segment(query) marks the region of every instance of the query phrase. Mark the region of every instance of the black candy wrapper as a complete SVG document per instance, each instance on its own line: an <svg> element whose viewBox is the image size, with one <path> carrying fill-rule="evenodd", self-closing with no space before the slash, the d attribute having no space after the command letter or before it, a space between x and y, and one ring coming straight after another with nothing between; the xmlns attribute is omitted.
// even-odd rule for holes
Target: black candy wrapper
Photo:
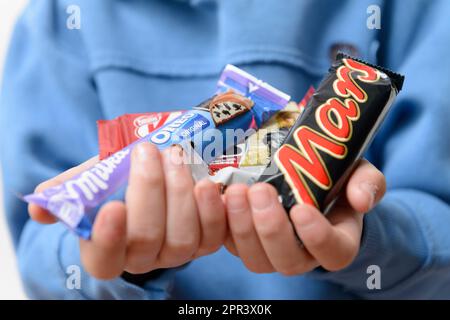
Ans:
<svg viewBox="0 0 450 320"><path fill-rule="evenodd" d="M404 77L383 68L369 64L340 53L310 100L302 115L296 122L283 144L273 155L271 163L260 178L260 182L270 183L278 190L284 207L288 210L297 203L306 203L314 206L326 214L338 196L339 192L376 133L398 93L402 88Z"/></svg>

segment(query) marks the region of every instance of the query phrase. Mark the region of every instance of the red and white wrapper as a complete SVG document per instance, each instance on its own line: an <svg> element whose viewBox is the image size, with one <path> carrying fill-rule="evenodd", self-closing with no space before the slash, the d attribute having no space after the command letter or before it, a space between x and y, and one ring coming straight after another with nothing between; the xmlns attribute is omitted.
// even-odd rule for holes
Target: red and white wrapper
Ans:
<svg viewBox="0 0 450 320"><path fill-rule="evenodd" d="M131 114L125 114L112 120L101 120L97 121L98 131L99 155L100 161L108 157L139 139L144 137L183 113L185 111L175 111L173 112L155 112Z"/></svg>

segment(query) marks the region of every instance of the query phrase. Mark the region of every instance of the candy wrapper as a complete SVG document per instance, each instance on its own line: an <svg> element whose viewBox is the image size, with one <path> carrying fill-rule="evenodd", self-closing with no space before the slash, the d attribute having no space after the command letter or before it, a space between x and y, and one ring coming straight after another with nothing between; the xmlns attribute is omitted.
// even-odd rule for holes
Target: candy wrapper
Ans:
<svg viewBox="0 0 450 320"><path fill-rule="evenodd" d="M218 171L228 167L240 168L243 170L238 170L232 171L232 179L225 178L221 180L232 181L236 179L239 181L247 181L248 176L246 171L251 172L252 179L258 179L256 172L262 171L269 162L271 155L271 151L277 149L285 138L290 128L304 109L307 103L314 92L314 88L311 86L299 104L291 100L284 109L275 114L264 126L249 137L244 143L234 146L233 151L217 157L208 165L210 175L215 175ZM134 114L126 114L111 120L97 120L98 132L99 153L100 161L105 158L122 149L128 145L152 132L174 118L186 111L175 111L173 112L153 112ZM242 171L244 179L239 180L238 178ZM220 177L230 176L221 174ZM254 170L255 165L259 170ZM267 135L269 139L264 139Z"/></svg>
<svg viewBox="0 0 450 320"><path fill-rule="evenodd" d="M247 139L245 143L245 151L238 167L261 166L266 166L270 163L271 153L279 148L287 136L290 129L294 124L300 114L300 108L294 103L289 103L287 107L279 112L266 124Z"/></svg>
<svg viewBox="0 0 450 320"><path fill-rule="evenodd" d="M50 188L40 193L31 194L24 197L25 201L36 204L46 209L80 236L89 239L96 214L96 208L126 183L129 173L131 152L135 145L144 141L149 141L162 150L174 144L182 145L186 150L193 146L206 162L213 160L215 153L219 154L221 149L226 150L232 146L243 141L245 134L238 135L232 134L232 139L227 139L228 130L234 131L239 130L245 132L250 129L257 130L274 114L285 107L290 97L280 91L233 66L227 65L219 80L217 94L199 105L192 110L187 111L143 138L138 140L64 183ZM211 145L211 137L215 137L218 141L205 158L203 151Z"/></svg>
<svg viewBox="0 0 450 320"><path fill-rule="evenodd" d="M225 179L228 181L235 181L246 183L250 171L252 175L252 179L257 179L264 169L270 162L272 152L278 149L287 136L290 129L303 111L314 92L314 88L311 86L299 104L291 100L287 106L268 121L264 126L249 137L245 142L234 147L234 152L228 152L225 154L217 157L214 161L209 164L209 168L211 175L227 167L241 168L240 170L228 171L233 173L233 179ZM238 178L240 172L244 172L242 182Z"/></svg>
<svg viewBox="0 0 450 320"><path fill-rule="evenodd" d="M241 183L252 184L259 178L270 160L272 150L277 150L287 135L287 132L304 109L307 103L314 92L314 88L310 87L300 103L290 101L285 108L278 112L260 129L250 136L245 142L233 147L233 151L215 158L208 166L207 170L211 180L221 185L223 190L232 183ZM175 117L186 111L175 111L173 112L153 112L134 114L126 114L111 120L97 120L98 130L99 156L101 160L152 132ZM200 173L194 172L201 178L207 177L204 170ZM263 139L268 136L272 138ZM233 169L225 169L230 167Z"/></svg>
<svg viewBox="0 0 450 320"><path fill-rule="evenodd" d="M175 111L171 112L155 112L132 114L126 114L111 120L101 120L97 121L99 150L99 158L102 160L110 156L114 153L120 150L139 139L143 138L152 132L180 116L180 115L186 111Z"/></svg>
<svg viewBox="0 0 450 320"><path fill-rule="evenodd" d="M278 149L287 136L287 133L301 113L303 109L304 104L301 103L297 105L295 102L291 101L284 109L280 111L266 123L263 127L247 138L245 142L234 147L233 152L229 152L216 158L209 166L210 180L223 186L222 191L229 185L236 183L244 183L250 185L256 182L264 171L270 161L270 158L273 151Z"/></svg>
<svg viewBox="0 0 450 320"><path fill-rule="evenodd" d="M284 207L288 210L296 203L304 203L315 206L323 212L327 213L357 162L361 157L374 136L398 93L402 88L404 77L388 70L339 54L300 118L296 122L284 144L275 152L271 164L265 171L259 181L271 183L279 192Z"/></svg>

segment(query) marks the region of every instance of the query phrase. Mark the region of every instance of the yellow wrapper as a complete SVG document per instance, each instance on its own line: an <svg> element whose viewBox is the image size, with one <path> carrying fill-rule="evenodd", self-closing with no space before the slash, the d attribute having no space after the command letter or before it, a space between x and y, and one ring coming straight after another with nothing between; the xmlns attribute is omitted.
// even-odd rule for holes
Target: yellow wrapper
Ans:
<svg viewBox="0 0 450 320"><path fill-rule="evenodd" d="M247 139L245 143L245 150L240 163L239 167L256 166L264 166L269 164L271 154L270 145L268 145L269 135L274 139L274 137L280 137L283 133L287 133L294 124L296 120L301 113L301 109L297 103L290 101L284 109L280 111L260 129ZM280 145L283 141L279 141Z"/></svg>

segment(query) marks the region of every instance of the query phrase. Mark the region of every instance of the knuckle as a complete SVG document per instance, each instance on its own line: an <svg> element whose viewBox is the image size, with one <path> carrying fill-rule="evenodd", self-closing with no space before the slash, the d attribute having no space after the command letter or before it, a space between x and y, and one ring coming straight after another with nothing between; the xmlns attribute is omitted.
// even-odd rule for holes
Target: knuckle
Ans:
<svg viewBox="0 0 450 320"><path fill-rule="evenodd" d="M265 240L269 241L278 237L280 232L280 228L277 228L272 225L262 228L258 228L258 233L260 237L265 239Z"/></svg>
<svg viewBox="0 0 450 320"><path fill-rule="evenodd" d="M308 235L308 239L305 239L307 243L307 247L312 247L316 249L320 249L326 246L330 241L330 236L331 236L330 232L322 231L321 231Z"/></svg>
<svg viewBox="0 0 450 320"><path fill-rule="evenodd" d="M226 226L226 219L225 215L222 211L218 211L220 212L217 212L205 215L200 214L200 218L202 222L203 228L209 230L221 230L225 228Z"/></svg>
<svg viewBox="0 0 450 320"><path fill-rule="evenodd" d="M265 239L269 240L277 238L283 230L283 224L278 220L280 219L267 219L266 221L262 221L258 219L255 219L255 226L259 236Z"/></svg>
<svg viewBox="0 0 450 320"><path fill-rule="evenodd" d="M155 231L156 232L148 232L148 230L133 230L133 231L129 238L128 243L129 246L135 248L153 248L157 245L161 245L163 238L163 234L164 233Z"/></svg>
<svg viewBox="0 0 450 320"><path fill-rule="evenodd" d="M252 229L250 228L236 228L232 230L233 238L237 239L240 241L246 241L252 239L255 235Z"/></svg>
<svg viewBox="0 0 450 320"><path fill-rule="evenodd" d="M164 251L166 257L170 257L169 259L173 257L177 257L184 260L193 257L198 248L197 241L193 239L173 240L167 242Z"/></svg>
<svg viewBox="0 0 450 320"><path fill-rule="evenodd" d="M146 183L148 185L153 186L161 184L164 180L163 174L162 174L160 170L149 170L149 172L148 173L144 175L140 175L140 179Z"/></svg>
<svg viewBox="0 0 450 320"><path fill-rule="evenodd" d="M203 179L196 183L195 187L195 191L200 194L208 194L208 192L210 189L217 188L216 184L210 180L208 179Z"/></svg>
<svg viewBox="0 0 450 320"><path fill-rule="evenodd" d="M184 194L190 190L192 186L192 185L189 180L191 178L185 178L179 175L177 175L172 177L171 181L169 181L169 189L176 194Z"/></svg>

